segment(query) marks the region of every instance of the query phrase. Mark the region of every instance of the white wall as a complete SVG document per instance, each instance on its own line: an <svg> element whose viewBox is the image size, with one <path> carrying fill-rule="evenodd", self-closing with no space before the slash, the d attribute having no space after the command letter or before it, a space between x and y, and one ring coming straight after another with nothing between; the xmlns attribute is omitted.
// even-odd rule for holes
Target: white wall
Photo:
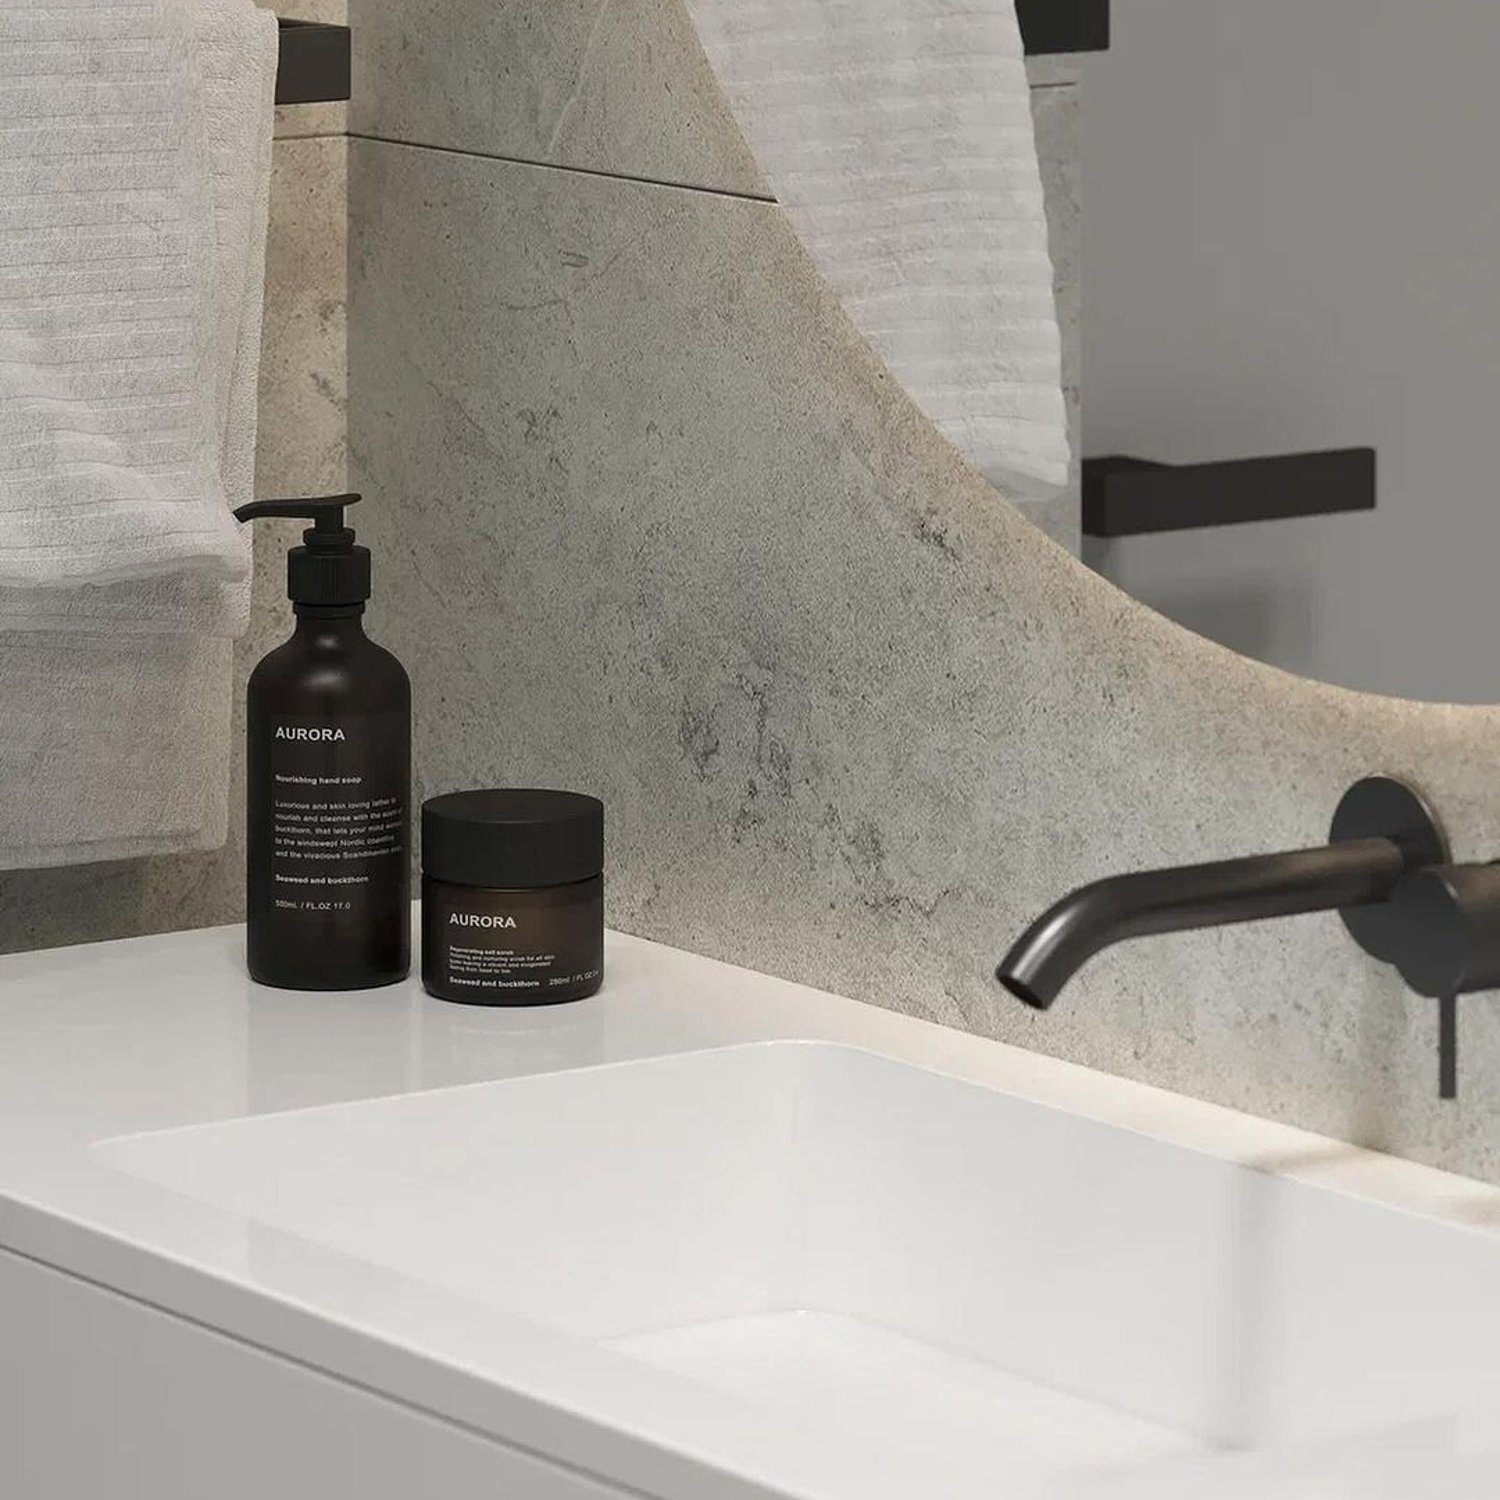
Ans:
<svg viewBox="0 0 1500 1500"><path fill-rule="evenodd" d="M1186 461L1367 443L1380 451L1377 512L1133 539L1096 548L1089 559L1136 595L1209 636L1293 670L1354 687L1430 699L1500 701L1500 621L1489 608L1500 552L1500 87L1500 7L1471 0L1114 0L1114 48L1087 63L1083 82L1085 451Z"/></svg>

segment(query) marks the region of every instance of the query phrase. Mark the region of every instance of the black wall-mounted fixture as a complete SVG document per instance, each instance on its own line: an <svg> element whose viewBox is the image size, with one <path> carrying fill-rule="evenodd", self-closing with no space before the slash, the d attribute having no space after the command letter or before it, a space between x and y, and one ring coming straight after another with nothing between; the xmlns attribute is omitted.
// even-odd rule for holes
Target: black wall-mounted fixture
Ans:
<svg viewBox="0 0 1500 1500"><path fill-rule="evenodd" d="M1374 509L1376 502L1376 451L1371 448L1353 448L1187 465L1168 465L1120 455L1083 460L1082 470L1082 528L1085 535L1106 538Z"/></svg>
<svg viewBox="0 0 1500 1500"><path fill-rule="evenodd" d="M1371 955L1393 965L1413 992L1439 1001L1440 1098L1456 1098L1458 1085L1458 1017L1460 996L1500 989L1500 865L1490 864L1434 865L1402 880L1392 895L1388 920L1362 931L1357 925L1368 913L1343 912L1352 933Z"/></svg>
<svg viewBox="0 0 1500 1500"><path fill-rule="evenodd" d="M1364 777L1347 791L1335 811L1326 847L1117 875L1078 888L1050 907L1015 943L995 973L1001 985L1038 1011L1048 1009L1077 970L1097 953L1121 940L1339 908L1351 933L1366 951L1385 960L1400 940L1392 936L1388 903L1403 877L1447 862L1448 846L1440 828L1417 792L1391 777Z"/></svg>
<svg viewBox="0 0 1500 1500"><path fill-rule="evenodd" d="M1025 49L1027 55L1104 51L1110 46L1110 0L1015 0Z"/></svg>
<svg viewBox="0 0 1500 1500"><path fill-rule="evenodd" d="M1417 790L1389 776L1367 776L1350 787L1335 810L1326 847L1112 876L1077 888L1044 912L1015 943L996 970L996 978L1010 993L1038 1011L1047 1011L1076 971L1097 953L1121 940L1337 908L1350 935L1367 955L1396 969L1412 991L1438 1001L1439 1096L1453 1100L1458 1088L1458 1003L1461 996L1500 989L1500 863L1452 865L1445 833Z"/></svg>
<svg viewBox="0 0 1500 1500"><path fill-rule="evenodd" d="M351 35L348 27L280 18L280 49L275 101L279 105L342 101L351 97Z"/></svg>

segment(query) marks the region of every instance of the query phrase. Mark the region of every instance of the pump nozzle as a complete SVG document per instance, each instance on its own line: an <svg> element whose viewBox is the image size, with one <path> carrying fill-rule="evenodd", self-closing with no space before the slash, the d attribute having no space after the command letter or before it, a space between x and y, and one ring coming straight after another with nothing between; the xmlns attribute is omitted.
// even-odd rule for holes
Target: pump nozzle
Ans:
<svg viewBox="0 0 1500 1500"><path fill-rule="evenodd" d="M360 502L362 498L358 493L316 498L262 500L243 505L232 513L242 523L261 518L297 518L313 520L314 524L303 536L308 546L349 546L354 540L352 531L347 527L344 514L346 507Z"/></svg>
<svg viewBox="0 0 1500 1500"><path fill-rule="evenodd" d="M288 595L296 603L317 606L346 606L363 603L370 595L370 557L367 549L355 546L355 532L345 524L345 507L361 502L359 493L315 498L262 500L249 503L232 512L240 523L262 518L310 519L314 524L303 533L303 546L291 549L288 559Z"/></svg>

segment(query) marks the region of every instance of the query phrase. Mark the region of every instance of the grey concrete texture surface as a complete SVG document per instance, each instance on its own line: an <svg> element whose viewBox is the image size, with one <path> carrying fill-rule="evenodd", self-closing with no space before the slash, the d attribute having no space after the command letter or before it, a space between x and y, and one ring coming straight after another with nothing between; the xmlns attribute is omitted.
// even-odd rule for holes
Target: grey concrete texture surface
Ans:
<svg viewBox="0 0 1500 1500"><path fill-rule="evenodd" d="M342 137L279 140L274 150L261 373L257 485L261 494L341 492L346 482L346 253L347 143ZM0 953L237 921L243 915L243 691L245 679L262 654L288 635L292 618L284 596L285 550L297 536L296 524L260 523L255 541L255 580L250 631L235 647L234 717L229 840L221 851L0 874Z"/></svg>
<svg viewBox="0 0 1500 1500"><path fill-rule="evenodd" d="M1071 885L1115 870L1317 843L1344 785L1372 768L1410 775L1438 804L1462 858L1500 854L1498 711L1407 704L1327 688L1256 665L1176 628L1082 569L1000 501L916 413L823 290L774 205L723 195L764 189L701 64L679 5L354 3L361 124L369 134L426 133L455 150L560 160L563 172L363 141L353 145L353 471L371 492L361 530L378 550L372 632L404 656L417 684L419 779L427 790L545 780L599 791L611 804L610 917L617 925L942 1022L1486 1178L1500 1181L1500 1018L1484 996L1463 1003L1463 1095L1456 1106L1435 1099L1435 1011L1358 953L1332 915L1141 942L1101 955L1044 1018L1023 1011L991 982L992 963L1029 917ZM283 142L277 148L261 448L262 492L344 486L343 142ZM222 854L0 877L0 950L232 920L241 908L238 833ZM259 537L255 627L240 649L241 673L286 631L280 572L292 528ZM472 54L514 39L500 114ZM590 171L694 183L709 193L600 179Z"/></svg>
<svg viewBox="0 0 1500 1500"><path fill-rule="evenodd" d="M609 916L617 926L938 1021L1478 1176L1500 1179L1500 1015L1483 1000L1465 1004L1465 1093L1457 1107L1436 1100L1436 1010L1358 952L1332 914L1125 945L1096 959L1046 1017L1026 1012L993 984L992 965L1031 916L1073 885L1113 871L1318 844L1344 786L1376 768L1413 777L1440 807L1462 856L1490 857L1500 845L1499 711L1413 705L1352 694L1279 674L1186 633L1093 576L998 499L912 407L830 299L775 205L360 140L351 160L351 462L384 581L382 639L406 660L417 688L417 767L423 790L549 782L599 793L610 806Z"/></svg>
<svg viewBox="0 0 1500 1500"><path fill-rule="evenodd" d="M278 110L262 363L258 487L261 494L341 490L345 486L346 412L345 284L346 208L345 105L308 105ZM638 135L679 154L654 160L658 169L698 176L693 161L708 161L707 176L733 190L764 192L747 149L718 95L681 3L629 14L601 30L593 48L581 50L578 6L512 8L508 19L471 7L468 16L502 25L500 38L518 40L534 79L527 96L537 108L555 91L546 78L558 69L581 68L582 77L558 76L555 87L592 99L582 114L611 122L591 139L579 127L577 104L554 145L601 169L604 144L624 153L614 160L640 165ZM0 877L0 952L237 920L242 913L242 765L238 755L232 771L230 839L223 852L10 874ZM1065 370L1077 371L1076 92L1050 86L1038 91L1038 131L1048 189L1064 336ZM234 744L239 745L243 681L257 660L290 630L290 616L282 592L285 551L298 527L261 523L256 536L256 583L250 633L236 648ZM438 54L417 66L453 66L453 53L437 26L410 28L403 8L382 6L355 16L356 60L368 58L363 99L379 98L381 73L400 71L384 57L385 38L399 37L398 55L437 45ZM636 116L635 136L616 127L622 109L635 108L636 87L606 89L600 59L627 71L664 63L669 81L687 72L695 87L670 86L685 101L675 137L647 115ZM341 23L350 19L346 0L307 0L284 6L259 2L300 19ZM1032 515L1070 545L1076 545L1075 504L1066 503ZM1050 85L1077 77L1066 59L1036 63L1032 79ZM1077 378L1069 380L1070 412L1077 430ZM432 17L464 28L461 11ZM718 143L706 156L692 156L710 139ZM376 599L371 617L378 629L382 600Z"/></svg>
<svg viewBox="0 0 1500 1500"><path fill-rule="evenodd" d="M349 123L355 134L761 197L771 191L714 78L684 0L510 0L504 4L473 0L321 0L322 20L346 14L353 31L355 78ZM1028 76L1035 87L1077 84L1081 71L1079 58L1056 54L1028 59ZM317 0L302 0L298 11L320 9Z"/></svg>
<svg viewBox="0 0 1500 1500"><path fill-rule="evenodd" d="M370 138L755 197L773 195L704 56L686 1L520 0L499 7L476 0L350 0L356 64L351 130ZM1080 550L1077 457L1080 450L1080 371L1079 60L1052 55L1027 62L1054 260L1074 474L1065 493L1021 507L1036 524L1076 554Z"/></svg>
<svg viewBox="0 0 1500 1500"><path fill-rule="evenodd" d="M767 185L720 92L683 0L513 0L503 5L474 0L350 0L356 66L350 127L356 134L742 194L767 196Z"/></svg>

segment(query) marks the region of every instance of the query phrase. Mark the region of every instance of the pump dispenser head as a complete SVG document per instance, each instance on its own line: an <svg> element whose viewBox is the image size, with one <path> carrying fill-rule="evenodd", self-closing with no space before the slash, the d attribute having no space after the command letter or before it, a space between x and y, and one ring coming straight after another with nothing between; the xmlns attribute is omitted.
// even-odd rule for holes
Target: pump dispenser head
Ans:
<svg viewBox="0 0 1500 1500"><path fill-rule="evenodd" d="M288 551L288 595L294 604L330 608L360 606L371 596L371 565L369 549L355 545L355 532L345 524L345 508L362 500L358 493L318 498L256 501L236 509L234 515L241 523L261 518L303 518L314 522L303 534L303 545Z"/></svg>

